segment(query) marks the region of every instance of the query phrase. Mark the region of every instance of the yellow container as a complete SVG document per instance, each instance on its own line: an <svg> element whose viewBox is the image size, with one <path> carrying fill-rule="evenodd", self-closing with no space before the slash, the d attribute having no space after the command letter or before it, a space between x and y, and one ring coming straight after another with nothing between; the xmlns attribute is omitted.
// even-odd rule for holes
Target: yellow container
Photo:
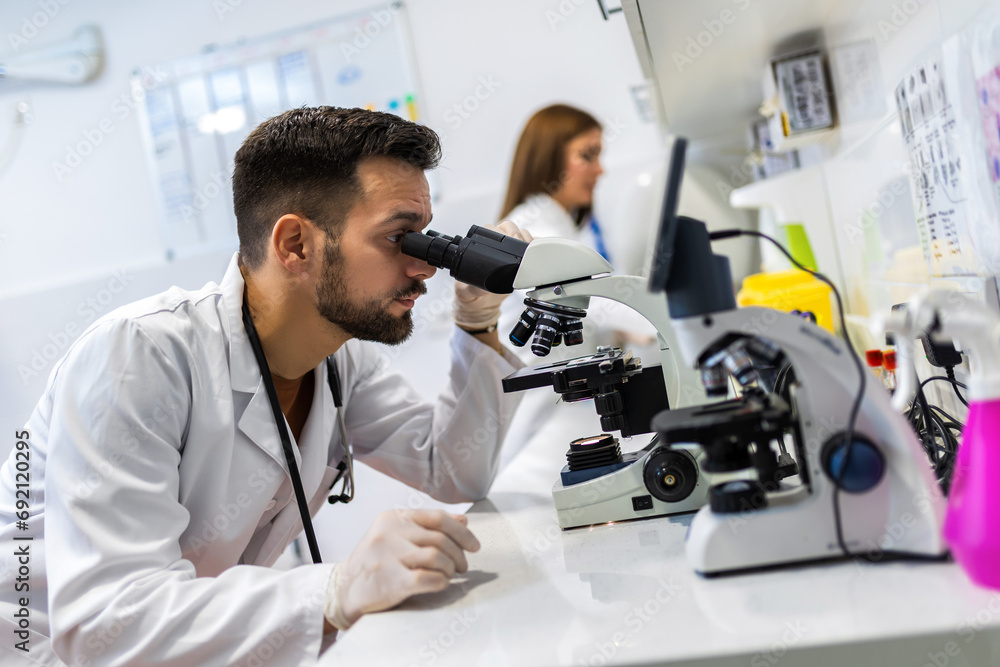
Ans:
<svg viewBox="0 0 1000 667"><path fill-rule="evenodd" d="M831 288L808 273L797 269L787 271L755 274L746 277L737 296L737 303L741 306L759 306L772 308L785 312L795 310L814 313L818 325L834 334L831 300Z"/></svg>

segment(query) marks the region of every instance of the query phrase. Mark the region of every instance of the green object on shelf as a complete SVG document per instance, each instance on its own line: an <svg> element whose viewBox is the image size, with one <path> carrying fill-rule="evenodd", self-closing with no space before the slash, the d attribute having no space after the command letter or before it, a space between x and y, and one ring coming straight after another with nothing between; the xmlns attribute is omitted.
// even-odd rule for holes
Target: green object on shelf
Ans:
<svg viewBox="0 0 1000 667"><path fill-rule="evenodd" d="M796 260L804 266L814 271L818 270L809 240L803 225L796 223L784 224L784 227L789 251Z"/></svg>

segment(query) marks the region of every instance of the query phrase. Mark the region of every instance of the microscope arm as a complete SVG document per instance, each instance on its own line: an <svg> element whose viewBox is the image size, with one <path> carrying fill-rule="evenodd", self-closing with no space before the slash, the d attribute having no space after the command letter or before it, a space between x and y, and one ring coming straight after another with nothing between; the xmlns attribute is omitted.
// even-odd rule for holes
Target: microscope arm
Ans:
<svg viewBox="0 0 1000 667"><path fill-rule="evenodd" d="M596 278L582 279L536 288L528 293L527 297L538 301L586 309L592 296L603 297L623 304L635 310L655 327L659 343L662 371L671 407L683 407L705 402L705 398L700 379L696 371L679 362L675 355L678 349L666 302L662 295L654 295L647 290L647 279L635 276L608 275Z"/></svg>

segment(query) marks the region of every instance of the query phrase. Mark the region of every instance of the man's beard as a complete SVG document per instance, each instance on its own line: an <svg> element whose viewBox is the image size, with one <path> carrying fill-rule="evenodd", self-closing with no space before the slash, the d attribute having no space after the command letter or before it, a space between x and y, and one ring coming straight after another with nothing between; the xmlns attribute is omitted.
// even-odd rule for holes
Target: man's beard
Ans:
<svg viewBox="0 0 1000 667"><path fill-rule="evenodd" d="M383 299L373 299L360 303L352 301L347 287L343 257L339 248L339 242L327 240L324 252L325 266L321 282L317 287L318 310L323 317L357 339L393 345L397 345L408 339L413 329L412 313L409 309L399 318L387 310L396 299L409 298L426 293L427 289L422 281L414 279L411 284L388 295Z"/></svg>

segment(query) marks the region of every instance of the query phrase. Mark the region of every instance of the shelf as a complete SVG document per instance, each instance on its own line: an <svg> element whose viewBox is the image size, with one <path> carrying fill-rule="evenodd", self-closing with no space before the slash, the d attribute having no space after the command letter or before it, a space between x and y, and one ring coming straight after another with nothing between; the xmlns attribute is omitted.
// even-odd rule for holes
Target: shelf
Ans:
<svg viewBox="0 0 1000 667"><path fill-rule="evenodd" d="M816 176L821 176L824 166L839 159L850 156L863 147L898 119L896 110L892 109L880 118L869 123L864 129L858 123L840 128L843 136L855 135L846 145L839 149L831 156L821 162L799 169L793 170L734 189L730 194L730 205L736 208L753 209L776 205L783 200L796 196L795 186L800 185Z"/></svg>
<svg viewBox="0 0 1000 667"><path fill-rule="evenodd" d="M773 205L795 191L794 185L801 185L804 181L821 175L822 162L805 168L796 169L731 190L729 202L734 208L757 209Z"/></svg>

